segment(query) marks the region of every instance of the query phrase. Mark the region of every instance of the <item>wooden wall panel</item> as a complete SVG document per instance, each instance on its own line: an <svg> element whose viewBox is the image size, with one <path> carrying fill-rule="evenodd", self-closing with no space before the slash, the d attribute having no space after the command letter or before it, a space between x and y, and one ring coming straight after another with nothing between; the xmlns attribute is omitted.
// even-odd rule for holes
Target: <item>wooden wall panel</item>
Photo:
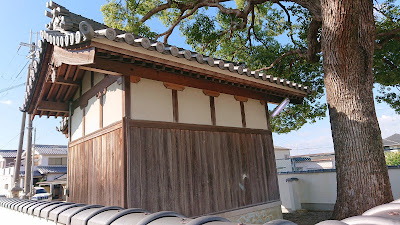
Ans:
<svg viewBox="0 0 400 225"><path fill-rule="evenodd" d="M130 199L128 199L128 207L139 207L153 212L165 210L175 211L187 216L195 216L257 204L279 200L279 192L277 184L277 177L271 132L262 130L221 128L213 130L209 127L196 125L184 125L169 123L153 123L137 121L131 121L130 136L130 158L128 162L129 177L132 187L128 188Z"/></svg>
<svg viewBox="0 0 400 225"><path fill-rule="evenodd" d="M79 140L70 144L68 165L69 169L68 177L69 197L68 201L77 203L98 204L108 206L114 205L117 206L126 206L124 193L125 189L124 181L125 177L124 173L125 169L124 162L126 158L123 150L122 133L122 126L117 127L110 131L110 127L104 129L108 132L100 132L90 137Z"/></svg>

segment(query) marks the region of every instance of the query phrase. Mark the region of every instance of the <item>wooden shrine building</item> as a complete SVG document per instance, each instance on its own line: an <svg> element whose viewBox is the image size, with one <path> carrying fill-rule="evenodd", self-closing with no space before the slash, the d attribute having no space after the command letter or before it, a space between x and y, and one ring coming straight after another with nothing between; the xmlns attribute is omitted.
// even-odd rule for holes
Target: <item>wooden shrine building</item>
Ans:
<svg viewBox="0 0 400 225"><path fill-rule="evenodd" d="M40 50L32 66L23 107L31 116L63 117L65 122L63 129L69 139L68 186L70 202L144 208L151 211L169 210L192 216L232 211L254 207L263 210L273 207L280 209L280 202L274 153L267 103L279 103L287 97L293 103L300 103L307 94L308 88L299 84L253 71L240 64L210 57L111 28L70 12L54 2L48 2L47 7L52 10L46 13L52 20L41 33Z"/></svg>

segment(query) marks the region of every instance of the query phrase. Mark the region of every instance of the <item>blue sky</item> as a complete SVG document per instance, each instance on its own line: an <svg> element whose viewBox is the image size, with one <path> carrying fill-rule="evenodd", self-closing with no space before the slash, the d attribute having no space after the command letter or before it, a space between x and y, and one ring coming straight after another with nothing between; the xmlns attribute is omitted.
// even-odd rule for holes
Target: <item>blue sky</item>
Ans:
<svg viewBox="0 0 400 225"><path fill-rule="evenodd" d="M0 7L0 22L2 31L0 37L0 45L1 49L0 58L0 125L0 149L16 149L18 145L20 126L22 113L17 109L22 105L25 89L25 85L8 91L1 91L10 87L25 83L27 71L24 66L27 62L26 56L28 51L27 47L22 47L18 50L20 42L29 42L29 33L32 28L34 33L46 28L43 26L51 20L44 15L46 0L14 0L11 5L9 1L0 0L2 7ZM288 134L280 135L274 134L274 143L277 145L292 148L292 155L326 152L333 151L329 119L327 116L325 119L313 124L308 124L298 131L294 131ZM37 130L36 143L41 144L67 144L67 139L55 129L59 124L60 119L49 118L45 117L35 117L33 123ZM100 0L87 0L81 1L71 0L69 1L55 1L71 11L97 21L102 22L103 18L100 8L106 1ZM400 134L400 118L387 104L376 104L378 118L382 132L382 136L386 137L396 132ZM184 42L177 29L169 39L171 44L188 49L191 49ZM163 27L153 19L150 24L156 32L164 31Z"/></svg>

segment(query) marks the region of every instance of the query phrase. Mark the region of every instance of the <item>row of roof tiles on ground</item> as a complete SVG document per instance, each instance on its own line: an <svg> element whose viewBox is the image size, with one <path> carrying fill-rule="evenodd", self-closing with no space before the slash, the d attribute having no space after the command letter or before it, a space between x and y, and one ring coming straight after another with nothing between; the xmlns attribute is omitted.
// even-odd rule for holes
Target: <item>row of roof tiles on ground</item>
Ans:
<svg viewBox="0 0 400 225"><path fill-rule="evenodd" d="M35 201L31 200L8 198L0 198L0 203L2 207L34 216L32 220L39 218L54 222L57 224L74 225L129 225L197 225L246 225L243 223L231 222L225 218L214 216L204 216L192 219L171 211L163 211L155 213L151 213L145 210L136 208L126 209L114 206L105 207L100 205L91 205L71 203L59 202ZM295 225L297 224L284 220L275 220L264 224L267 225Z"/></svg>

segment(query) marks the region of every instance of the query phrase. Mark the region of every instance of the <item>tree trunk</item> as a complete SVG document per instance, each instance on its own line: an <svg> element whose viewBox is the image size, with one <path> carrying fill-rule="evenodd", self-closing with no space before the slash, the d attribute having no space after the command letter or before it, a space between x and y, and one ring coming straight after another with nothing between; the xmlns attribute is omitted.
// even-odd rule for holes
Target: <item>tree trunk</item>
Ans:
<svg viewBox="0 0 400 225"><path fill-rule="evenodd" d="M373 63L375 32L375 26L373 14L373 0L322 0L322 34L321 38L324 72L324 79L327 95L334 146L336 157L337 183L337 198L333 215L336 220L361 214L372 207L389 202L393 200L387 167L385 163L381 134L375 111L373 95L373 73L372 69Z"/></svg>

